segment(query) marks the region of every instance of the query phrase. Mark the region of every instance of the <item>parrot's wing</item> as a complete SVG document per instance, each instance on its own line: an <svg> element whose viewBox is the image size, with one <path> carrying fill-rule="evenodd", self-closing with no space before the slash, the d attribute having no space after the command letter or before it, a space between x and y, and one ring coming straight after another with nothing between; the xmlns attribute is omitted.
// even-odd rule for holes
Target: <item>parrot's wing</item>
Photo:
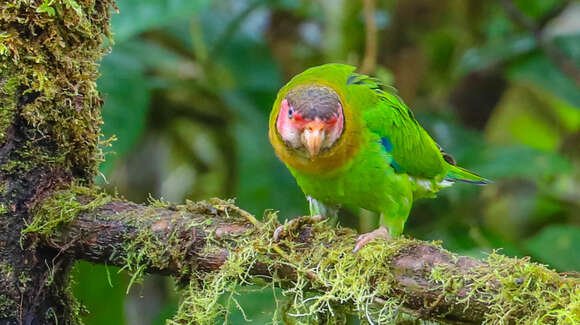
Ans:
<svg viewBox="0 0 580 325"><path fill-rule="evenodd" d="M364 110L363 117L369 130L378 135L383 148L392 159L391 166L398 172L403 172L415 177L431 178L442 174L446 169L446 161L439 146L435 142L419 124L411 111L397 95L393 87L381 83L378 79L354 73L347 79L347 84L354 86L366 87L377 99L371 108Z"/></svg>

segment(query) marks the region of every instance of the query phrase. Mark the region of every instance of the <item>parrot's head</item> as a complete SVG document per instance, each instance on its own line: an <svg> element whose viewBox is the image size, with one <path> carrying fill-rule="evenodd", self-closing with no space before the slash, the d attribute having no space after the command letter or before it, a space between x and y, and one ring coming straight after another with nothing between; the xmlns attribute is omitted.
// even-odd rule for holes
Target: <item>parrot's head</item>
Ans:
<svg viewBox="0 0 580 325"><path fill-rule="evenodd" d="M344 126L344 120L343 109L338 95L332 88L317 84L310 84L297 87L289 91L280 103L280 107L276 122L276 127L280 135L287 145L293 149L307 153L310 159L314 160L320 152L330 148L335 144L342 134Z"/></svg>

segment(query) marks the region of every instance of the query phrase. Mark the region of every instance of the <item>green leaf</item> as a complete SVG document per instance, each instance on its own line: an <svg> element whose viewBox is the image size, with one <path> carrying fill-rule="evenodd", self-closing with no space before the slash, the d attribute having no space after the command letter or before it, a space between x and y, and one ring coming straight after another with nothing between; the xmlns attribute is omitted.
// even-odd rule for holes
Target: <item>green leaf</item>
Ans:
<svg viewBox="0 0 580 325"><path fill-rule="evenodd" d="M526 14L534 18L540 18L542 17L559 3L564 2L560 0L515 0L516 6Z"/></svg>
<svg viewBox="0 0 580 325"><path fill-rule="evenodd" d="M463 73L487 68L501 62L515 58L517 56L528 53L534 50L536 44L532 36L511 36L500 39L496 39L479 48L466 51L460 63L459 70Z"/></svg>
<svg viewBox="0 0 580 325"><path fill-rule="evenodd" d="M187 18L193 13L208 5L212 1L208 0L168 0L164 1L152 0L122 0L117 2L120 14L112 16L112 23L115 35L115 41L118 43L125 41L144 31L170 24L174 24L178 20Z"/></svg>
<svg viewBox="0 0 580 325"><path fill-rule="evenodd" d="M525 245L532 255L541 262L556 268L560 271L580 271L580 227L568 225L553 225L544 229L537 235L527 241Z"/></svg>
<svg viewBox="0 0 580 325"><path fill-rule="evenodd" d="M573 80L566 76L558 66L541 52L535 52L535 53L511 64L507 72L508 78L520 81L529 81L542 88L551 92L580 110L580 89ZM569 56L572 61L580 70L580 34L576 34L571 36L560 37L554 40L564 53Z"/></svg>
<svg viewBox="0 0 580 325"><path fill-rule="evenodd" d="M43 2L36 10L37 13L41 13L45 12L46 13L50 16L55 16L56 12L54 8L50 6L53 4L54 0L44 0Z"/></svg>

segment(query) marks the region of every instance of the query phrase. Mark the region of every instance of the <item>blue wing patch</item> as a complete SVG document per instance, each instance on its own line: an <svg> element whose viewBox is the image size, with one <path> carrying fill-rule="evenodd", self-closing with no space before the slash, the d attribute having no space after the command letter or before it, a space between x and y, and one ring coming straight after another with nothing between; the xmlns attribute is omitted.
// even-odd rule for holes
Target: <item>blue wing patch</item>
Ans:
<svg viewBox="0 0 580 325"><path fill-rule="evenodd" d="M382 137L380 141L381 141L381 144L385 150L389 153L391 153L393 149L393 145L389 138L387 137ZM394 172L400 173L404 171L397 163L392 155L388 155L391 157L391 161L390 166L396 171Z"/></svg>
<svg viewBox="0 0 580 325"><path fill-rule="evenodd" d="M385 150L390 153L393 149L393 147L392 143L388 137L382 137L381 139L381 143Z"/></svg>

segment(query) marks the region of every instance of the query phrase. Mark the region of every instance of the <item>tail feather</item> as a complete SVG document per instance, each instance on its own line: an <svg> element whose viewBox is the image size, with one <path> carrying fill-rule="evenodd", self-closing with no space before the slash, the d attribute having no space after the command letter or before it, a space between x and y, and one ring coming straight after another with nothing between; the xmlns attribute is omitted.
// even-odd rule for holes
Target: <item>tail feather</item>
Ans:
<svg viewBox="0 0 580 325"><path fill-rule="evenodd" d="M449 165L449 171L447 172L445 180L455 182L461 182L478 185L486 185L494 182L482 177L474 173L463 168L457 166Z"/></svg>

